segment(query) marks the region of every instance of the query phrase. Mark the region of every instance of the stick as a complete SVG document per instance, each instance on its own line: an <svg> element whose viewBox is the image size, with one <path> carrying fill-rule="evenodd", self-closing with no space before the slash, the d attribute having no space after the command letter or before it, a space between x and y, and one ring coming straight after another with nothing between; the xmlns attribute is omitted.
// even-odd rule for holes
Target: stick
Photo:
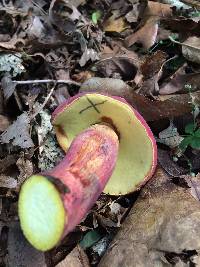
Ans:
<svg viewBox="0 0 200 267"><path fill-rule="evenodd" d="M49 83L53 83L58 84L58 83L69 84L73 84L78 86L82 85L81 84L71 80L59 80L48 79L44 80L31 80L21 81L17 81L13 80L13 84L14 83L17 85L35 84Z"/></svg>

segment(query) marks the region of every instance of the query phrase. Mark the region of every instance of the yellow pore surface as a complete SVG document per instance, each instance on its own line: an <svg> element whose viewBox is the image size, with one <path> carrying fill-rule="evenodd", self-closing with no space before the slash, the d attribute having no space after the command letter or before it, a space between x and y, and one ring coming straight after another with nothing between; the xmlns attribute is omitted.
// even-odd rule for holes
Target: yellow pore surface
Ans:
<svg viewBox="0 0 200 267"><path fill-rule="evenodd" d="M149 174L153 167L153 161L154 149L152 141L147 132L147 130L140 120L136 116L133 109L129 105L111 97L95 93L89 93L75 99L73 102L67 105L64 111L59 113L54 120L53 123L55 127L58 141L63 149L67 150L75 136L76 136L82 131L94 124L105 122L111 122L119 135L119 151L118 158L115 169L111 177L104 190L105 193L112 195L116 195L127 194L135 191L142 182Z"/></svg>

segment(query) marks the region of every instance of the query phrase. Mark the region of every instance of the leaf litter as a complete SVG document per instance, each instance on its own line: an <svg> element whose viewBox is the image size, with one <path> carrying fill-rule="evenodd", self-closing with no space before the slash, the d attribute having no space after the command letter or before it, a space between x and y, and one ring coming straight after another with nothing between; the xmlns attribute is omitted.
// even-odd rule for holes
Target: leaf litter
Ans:
<svg viewBox="0 0 200 267"><path fill-rule="evenodd" d="M1 233L0 238L2 242L0 260L1 266L32 266L30 260L34 259L34 265L47 267L60 266L118 266L119 261L121 266L196 266L200 265L199 250L199 204L200 140L199 135L200 119L199 115L200 97L199 83L200 63L199 54L200 22L199 3L195 0L161 0L149 1L129 0L89 1L85 0L67 1L52 1L38 0L25 2L8 0L0 2L0 81L0 173ZM45 170L54 166L64 155L58 145L51 125L50 116L56 106L75 94L89 91L104 93L122 97L141 113L148 122L156 138L159 150L158 159L160 166L153 178L142 190L140 195L136 193L129 196L114 197L102 195L77 229L64 239L60 245L52 251L45 254L34 251L24 239L19 228L17 213L17 200L21 184L33 173ZM84 242L87 246L80 247Z"/></svg>

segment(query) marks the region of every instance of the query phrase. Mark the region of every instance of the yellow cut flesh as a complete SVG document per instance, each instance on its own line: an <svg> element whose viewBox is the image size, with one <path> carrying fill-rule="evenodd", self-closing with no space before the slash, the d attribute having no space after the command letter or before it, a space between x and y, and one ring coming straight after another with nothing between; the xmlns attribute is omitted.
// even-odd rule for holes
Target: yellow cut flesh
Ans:
<svg viewBox="0 0 200 267"><path fill-rule="evenodd" d="M22 230L24 234L28 240L33 246L39 250L44 251L48 250L54 247L58 242L60 240L64 230L65 220L65 212L62 201L58 192L54 185L43 176L38 175L34 175L27 180L23 185L20 193L18 205L20 222Z"/></svg>
<svg viewBox="0 0 200 267"><path fill-rule="evenodd" d="M63 149L67 150L75 136L85 129L94 124L102 122L102 117L110 118L120 134L120 142L118 158L115 169L111 177L104 190L105 193L113 195L127 194L134 191L141 182L148 174L152 170L153 156L153 144L146 131L146 129L135 115L132 108L129 105L111 97L92 93L94 94L86 94L76 99L71 103L67 107L64 111L57 115L53 122L54 126L61 126L66 136L60 136L58 130L57 135L58 141Z"/></svg>

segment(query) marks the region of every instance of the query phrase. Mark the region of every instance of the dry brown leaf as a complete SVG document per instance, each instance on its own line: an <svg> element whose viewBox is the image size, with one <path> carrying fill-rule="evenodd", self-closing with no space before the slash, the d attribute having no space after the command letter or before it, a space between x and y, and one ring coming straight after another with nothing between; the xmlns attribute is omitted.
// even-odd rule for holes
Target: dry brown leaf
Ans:
<svg viewBox="0 0 200 267"><path fill-rule="evenodd" d="M0 115L0 132L2 132L6 130L9 126L10 124L10 120L8 119L9 118L3 115Z"/></svg>
<svg viewBox="0 0 200 267"><path fill-rule="evenodd" d="M132 23L134 22L138 22L140 11L140 9L141 3L137 2L139 3L134 3L132 7L132 10L127 13L125 17L126 18L128 22Z"/></svg>
<svg viewBox="0 0 200 267"><path fill-rule="evenodd" d="M127 28L127 26L126 22L125 22L123 17L122 17L115 19L115 15L112 15L104 24L104 31L107 32L117 32L119 33L123 31Z"/></svg>
<svg viewBox="0 0 200 267"><path fill-rule="evenodd" d="M76 246L71 252L72 253L68 254L66 258L57 265L55 266L58 267L90 267L88 258L84 251L83 250L80 246Z"/></svg>
<svg viewBox="0 0 200 267"><path fill-rule="evenodd" d="M145 10L144 15L145 17L152 16L157 16L161 18L167 18L172 16L172 10L171 5L167 4L160 3L158 2L148 1L148 5L146 9Z"/></svg>
<svg viewBox="0 0 200 267"><path fill-rule="evenodd" d="M162 21L163 26L173 31L173 32L177 32L181 33L182 36L186 36L186 38L190 36L200 36L200 21L198 17L196 21L196 19L180 17L178 18L173 18L167 19Z"/></svg>
<svg viewBox="0 0 200 267"><path fill-rule="evenodd" d="M94 76L94 73L90 71L82 71L82 72L72 75L72 79L76 81L77 82L78 82L82 83L91 78Z"/></svg>
<svg viewBox="0 0 200 267"><path fill-rule="evenodd" d="M194 37L189 37L187 40L182 43L182 52L185 58L193 62L200 64L200 38L193 36Z"/></svg>
<svg viewBox="0 0 200 267"><path fill-rule="evenodd" d="M13 153L11 154L6 156L5 158L1 159L0 160L0 173L3 173L6 169L15 164L16 164L17 158L18 160L18 155Z"/></svg>
<svg viewBox="0 0 200 267"><path fill-rule="evenodd" d="M18 39L15 35L12 39L7 42L0 42L0 50L5 49L12 50L16 50L17 48L17 44L21 43L21 44L25 45L25 41L23 39L19 38Z"/></svg>
<svg viewBox="0 0 200 267"><path fill-rule="evenodd" d="M19 223L13 223L9 225L8 242L8 246L7 265L5 266L12 267L42 267L47 267L45 260L44 253L40 252L34 248L33 247L33 246L28 243L23 235L19 225Z"/></svg>
<svg viewBox="0 0 200 267"><path fill-rule="evenodd" d="M143 75L145 79L147 79L153 76L160 71L161 68L167 57L167 54L164 52L160 50L159 50L154 53L150 55L146 56L146 57L143 62L141 66L140 70Z"/></svg>
<svg viewBox="0 0 200 267"><path fill-rule="evenodd" d="M9 188L9 189L16 188L17 184L17 180L12 177L8 176L2 174L1 176L0 174L0 187Z"/></svg>
<svg viewBox="0 0 200 267"><path fill-rule="evenodd" d="M190 195L189 190L182 187L179 187L171 182L169 177L162 170L158 168L154 176L144 188L140 196L134 205L122 226L113 241L113 242L98 266L101 267L108 267L112 266L119 267L124 266L128 267L137 266L143 267L170 266L176 255L178 265L174 266L184 266L184 260L189 264L193 265L193 256L196 255L199 259L200 237L200 202L196 200ZM182 255L186 255L183 260Z"/></svg>
<svg viewBox="0 0 200 267"><path fill-rule="evenodd" d="M200 73L186 74L185 73L183 68L181 68L176 71L176 72L171 78L170 76L170 81L168 82L163 83L162 86L160 86L159 94L163 95L172 94L177 92L182 93L192 92L200 90Z"/></svg>
<svg viewBox="0 0 200 267"><path fill-rule="evenodd" d="M139 30L132 34L127 37L126 36L125 42L128 47L132 46L133 44L137 42L142 44L145 49L149 49L156 41L158 29L158 18L156 17L150 17L146 22L143 27L139 29Z"/></svg>
<svg viewBox="0 0 200 267"><path fill-rule="evenodd" d="M123 80L133 80L136 75L138 70L141 63L141 60L135 52L127 50L127 49L121 46L116 44L112 50L105 46L103 51L101 55L101 59L95 64L97 71L101 73L104 77L115 78L120 78Z"/></svg>
<svg viewBox="0 0 200 267"><path fill-rule="evenodd" d="M159 163L164 170L171 176L175 177L179 177L179 176L187 173L188 171L185 169L179 166L178 165L178 164L174 162L170 156L170 155L169 151L164 150L160 149L158 149L158 159Z"/></svg>
<svg viewBox="0 0 200 267"><path fill-rule="evenodd" d="M194 177L190 175L183 175L182 178L184 178L190 188L190 192L193 197L197 200L200 201L200 173L199 173Z"/></svg>

